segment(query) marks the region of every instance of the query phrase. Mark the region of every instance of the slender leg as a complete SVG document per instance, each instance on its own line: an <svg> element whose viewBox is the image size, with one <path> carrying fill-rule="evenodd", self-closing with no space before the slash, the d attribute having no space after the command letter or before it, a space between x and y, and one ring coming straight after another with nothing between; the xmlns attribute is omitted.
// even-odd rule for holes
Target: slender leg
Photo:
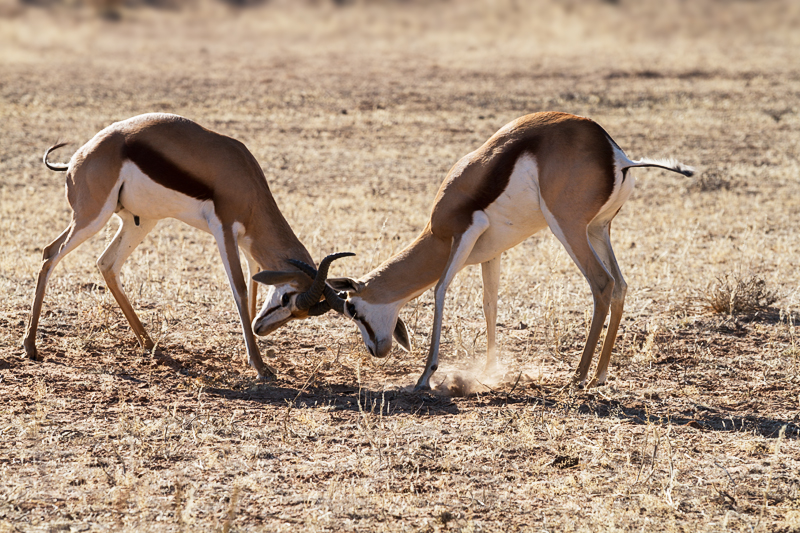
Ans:
<svg viewBox="0 0 800 533"><path fill-rule="evenodd" d="M36 360L39 356L35 345L39 319L47 283L53 270L63 257L72 251L90 237L98 232L106 223L113 213L113 206L101 211L96 218L89 220L79 220L73 213L73 219L68 228L63 231L57 238L44 249L42 264L38 275L36 288L29 321L23 341L23 346L28 358Z"/></svg>
<svg viewBox="0 0 800 533"><path fill-rule="evenodd" d="M500 274L501 254L489 261L482 263L483 297L483 308L486 322L487 332L487 358L484 373L488 374L496 370L497 364L496 339L497 307Z"/></svg>
<svg viewBox="0 0 800 533"><path fill-rule="evenodd" d="M609 323L602 346L601 353L594 377L588 386L602 385L607 381L607 371L622 315L627 288L626 284L612 249L610 241L610 222L606 225L596 228L589 227L589 237L593 247L601 258L613 277L615 281L611 299Z"/></svg>
<svg viewBox="0 0 800 533"><path fill-rule="evenodd" d="M481 211L476 211L473 215L472 225L462 234L454 237L449 258L445 270L435 288L435 306L434 321L429 352L424 373L419 378L414 390L430 390L430 379L432 375L438 368L438 355L442 324L444 301L447 289L456 273L462 269L479 237L484 233L489 226L488 217Z"/></svg>
<svg viewBox="0 0 800 533"><path fill-rule="evenodd" d="M114 238L97 261L98 266L104 278L109 289L122 310L132 329L141 347L147 350L152 350L154 344L129 301L119 281L119 274L123 264L129 257L135 248L142 242L145 237L157 224L158 220L139 219L139 225L135 223L134 216L128 211L123 209L116 214L122 222Z"/></svg>
<svg viewBox="0 0 800 533"><path fill-rule="evenodd" d="M255 338L250 320L247 292L247 284L244 278L236 240L230 225L225 226L215 217L209 221L209 227L216 240L231 287L241 322L248 355L248 363L257 370L259 379L267 379L276 375L275 370L263 363Z"/></svg>
<svg viewBox="0 0 800 533"><path fill-rule="evenodd" d="M552 231L565 247L567 251L581 271L589 284L593 297L593 314L590 329L579 365L574 376L573 380L580 387L584 387L595 349L610 307L611 298L615 283L614 279L604 266L589 241L587 225L565 217L557 218L543 208L543 212Z"/></svg>
<svg viewBox="0 0 800 533"><path fill-rule="evenodd" d="M248 308L251 320L256 316L258 292L258 283L253 280L253 276L261 270L258 264L249 253L243 250L248 266L248 278L247 282L248 290Z"/></svg>

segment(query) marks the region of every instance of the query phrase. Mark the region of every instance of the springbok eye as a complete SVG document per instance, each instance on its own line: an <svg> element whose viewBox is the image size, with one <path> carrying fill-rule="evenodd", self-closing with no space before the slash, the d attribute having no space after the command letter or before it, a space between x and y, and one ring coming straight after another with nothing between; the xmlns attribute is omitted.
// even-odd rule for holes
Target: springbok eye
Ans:
<svg viewBox="0 0 800 533"><path fill-rule="evenodd" d="M291 295L287 293L282 296L281 301L281 305L286 308L289 304L291 299Z"/></svg>
<svg viewBox="0 0 800 533"><path fill-rule="evenodd" d="M347 311L351 318L355 319L357 318L357 314L355 306L352 302L347 302Z"/></svg>

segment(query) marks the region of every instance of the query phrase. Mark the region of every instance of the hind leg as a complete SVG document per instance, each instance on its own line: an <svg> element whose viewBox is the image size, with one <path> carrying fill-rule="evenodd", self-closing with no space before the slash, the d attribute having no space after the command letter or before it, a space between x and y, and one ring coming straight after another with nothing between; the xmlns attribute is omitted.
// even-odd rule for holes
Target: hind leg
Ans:
<svg viewBox="0 0 800 533"><path fill-rule="evenodd" d="M557 217L543 209L549 226L583 274L589 285L593 296L593 313L590 328L579 364L573 379L574 383L581 387L585 385L592 359L608 313L615 284L615 280L605 267L589 241L588 228L586 224L567 217Z"/></svg>
<svg viewBox="0 0 800 533"><path fill-rule="evenodd" d="M122 310L142 348L150 350L154 347L154 343L149 336L128 299L119 281L119 274L122 266L136 247L142 242L145 237L157 224L158 220L140 219L138 226L133 215L128 211L123 209L116 214L122 222L114 238L97 261L97 265L103 276L110 291Z"/></svg>
<svg viewBox="0 0 800 533"><path fill-rule="evenodd" d="M37 283L29 321L23 341L23 346L28 358L36 360L38 356L36 345L36 335L47 283L53 270L62 258L99 231L113 214L113 209L106 209L95 218L85 222L77 220L75 216L67 229L45 248L43 252L43 259L37 279Z"/></svg>
<svg viewBox="0 0 800 533"><path fill-rule="evenodd" d="M607 371L622 315L624 306L624 301L627 290L627 286L613 252L610 241L610 222L602 226L594 228L589 227L589 236L591 243L615 281L611 299L609 323L602 346L601 353L594 377L588 386L603 385L606 381L608 372Z"/></svg>

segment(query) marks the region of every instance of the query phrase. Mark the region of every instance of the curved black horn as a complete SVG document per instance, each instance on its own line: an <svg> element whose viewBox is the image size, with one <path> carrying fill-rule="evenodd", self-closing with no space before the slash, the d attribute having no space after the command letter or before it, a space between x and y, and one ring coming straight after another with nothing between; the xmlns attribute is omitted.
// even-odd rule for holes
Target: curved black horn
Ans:
<svg viewBox="0 0 800 533"><path fill-rule="evenodd" d="M317 274L317 269L310 265L302 261L294 259L289 259L286 261L297 267L305 274L311 278L312 280L316 278Z"/></svg>
<svg viewBox="0 0 800 533"><path fill-rule="evenodd" d="M325 291L327 274L331 263L335 260L345 257L356 255L350 252L341 252L326 256L321 262L311 287L305 292L297 296L295 302L297 309L303 310L310 309L314 304L318 303L320 298ZM302 269L291 258L289 262Z"/></svg>
<svg viewBox="0 0 800 533"><path fill-rule="evenodd" d="M323 290L323 295L325 300L312 305L309 309L309 316L319 316L324 314L333 309L340 314L344 314L345 299L341 295L345 293L338 292L326 284ZM315 279L317 275L317 269L310 265L302 261L293 259L287 261L299 268L301 271L312 279Z"/></svg>
<svg viewBox="0 0 800 533"><path fill-rule="evenodd" d="M320 316L325 314L331 310L331 306L327 300L323 300L311 306L308 311L308 316L313 317Z"/></svg>

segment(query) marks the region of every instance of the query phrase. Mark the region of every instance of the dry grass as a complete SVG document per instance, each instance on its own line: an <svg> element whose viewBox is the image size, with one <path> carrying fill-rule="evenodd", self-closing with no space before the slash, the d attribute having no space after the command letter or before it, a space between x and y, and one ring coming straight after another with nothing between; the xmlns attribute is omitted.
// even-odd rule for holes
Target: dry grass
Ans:
<svg viewBox="0 0 800 533"><path fill-rule="evenodd" d="M732 315L745 314L752 314L758 311L767 309L778 300L778 294L774 291L767 288L766 281L758 275L752 273L745 275L733 273L718 277L715 283L706 291L704 299L707 306L713 312Z"/></svg>
<svg viewBox="0 0 800 533"><path fill-rule="evenodd" d="M363 2L347 7L280 2L244 12L202 1L179 13L123 7L115 24L84 9L0 7L0 48L0 247L0 288L5 296L0 329L0 531L116 530L493 531L799 531L800 527L800 396L800 351L797 344L800 178L797 94L800 8L796 2L487 2L471 1L425 4ZM677 157L701 171L692 181L655 170L638 170L636 191L614 222L613 243L630 288L609 386L585 392L562 389L577 361L590 317L587 286L560 244L549 234L537 235L504 255L498 322L505 372L489 380L470 371L482 363L485 339L477 268L459 275L447 297L442 368L433 379L459 397L406 393L422 366L433 301L428 293L402 311L416 345L415 353L371 361L354 327L332 315L290 326L260 344L281 375L275 383L258 384L247 366L236 314L212 238L174 222L163 222L128 262L122 273L129 295L160 349L160 355L142 354L93 263L114 231L112 227L63 260L49 284L39 343L45 362L27 362L19 348L42 248L68 224L62 178L43 169L39 157L58 138L80 144L110 122L146 111L174 111L244 141L260 161L283 213L316 258L335 250L354 250L359 256L334 264L332 275L361 275L412 239L425 222L435 191L450 165L508 121L524 113L550 109L594 117L632 157ZM754 312L722 317L685 303L728 273L753 270L780 299Z"/></svg>

